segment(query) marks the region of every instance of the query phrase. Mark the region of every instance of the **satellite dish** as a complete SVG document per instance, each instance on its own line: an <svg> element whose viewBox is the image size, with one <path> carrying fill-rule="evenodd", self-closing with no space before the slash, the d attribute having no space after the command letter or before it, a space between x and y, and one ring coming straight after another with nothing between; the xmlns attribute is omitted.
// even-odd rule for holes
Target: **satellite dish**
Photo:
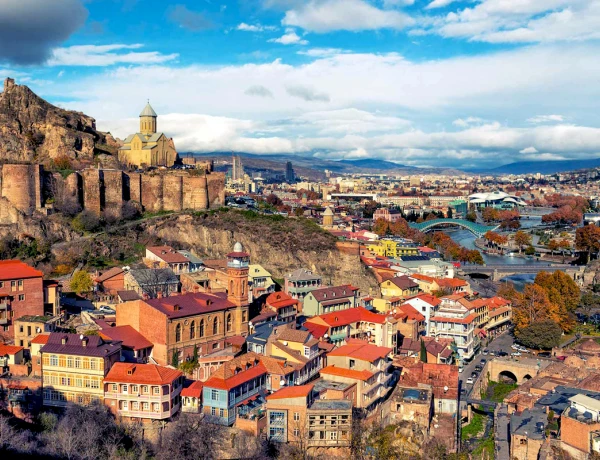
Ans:
<svg viewBox="0 0 600 460"><path fill-rule="evenodd" d="M250 326L254 325L253 324L252 321L249 321L248 324Z"/></svg>
<svg viewBox="0 0 600 460"><path fill-rule="evenodd" d="M83 340L84 336L83 334L80 334L80 338L79 336L80 340Z"/></svg>
<svg viewBox="0 0 600 460"><path fill-rule="evenodd" d="M325 333L323 337L326 339L329 337L327 333Z"/></svg>
<svg viewBox="0 0 600 460"><path fill-rule="evenodd" d="M279 383L280 383L280 386L285 386L286 384L285 380L281 379Z"/></svg>
<svg viewBox="0 0 600 460"><path fill-rule="evenodd" d="M447 392L449 388L447 387L449 386L444 386L444 392Z"/></svg>
<svg viewBox="0 0 600 460"><path fill-rule="evenodd" d="M288 342L286 341L284 341L283 344L284 346L288 346Z"/></svg>

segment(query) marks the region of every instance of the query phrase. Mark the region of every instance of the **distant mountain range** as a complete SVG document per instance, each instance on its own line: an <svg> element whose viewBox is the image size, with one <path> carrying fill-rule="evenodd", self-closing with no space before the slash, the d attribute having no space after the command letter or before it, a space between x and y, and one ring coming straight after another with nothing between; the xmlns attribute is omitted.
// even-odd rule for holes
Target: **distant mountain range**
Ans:
<svg viewBox="0 0 600 460"><path fill-rule="evenodd" d="M387 170L404 169L419 169L412 166L407 166L384 160L374 159L358 159L356 160L340 160L336 162L346 165L358 168L376 170L383 171Z"/></svg>
<svg viewBox="0 0 600 460"><path fill-rule="evenodd" d="M496 168L484 170L470 170L469 172L485 173L492 174L516 174L514 175L535 173L548 174L600 167L600 158L585 160L568 160L546 161L527 161L510 163Z"/></svg>

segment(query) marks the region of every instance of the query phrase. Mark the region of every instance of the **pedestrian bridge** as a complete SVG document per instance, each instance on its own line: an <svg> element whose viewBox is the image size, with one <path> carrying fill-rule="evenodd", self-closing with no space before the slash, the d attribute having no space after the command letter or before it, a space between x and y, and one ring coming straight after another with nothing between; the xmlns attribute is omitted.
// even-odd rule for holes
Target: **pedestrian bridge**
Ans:
<svg viewBox="0 0 600 460"><path fill-rule="evenodd" d="M486 232L496 230L500 225L488 226L467 220L459 219L441 218L443 219L434 219L420 223L410 223L409 226L419 231L426 232L434 228L451 225L459 226L469 231L478 237L482 237Z"/></svg>
<svg viewBox="0 0 600 460"><path fill-rule="evenodd" d="M459 274L466 275L473 277L485 277L489 278L493 281L499 281L506 277L517 274L536 274L541 271L548 272L562 271L576 280L582 275L584 267L576 267L566 264L504 264L502 265L462 265L459 270Z"/></svg>

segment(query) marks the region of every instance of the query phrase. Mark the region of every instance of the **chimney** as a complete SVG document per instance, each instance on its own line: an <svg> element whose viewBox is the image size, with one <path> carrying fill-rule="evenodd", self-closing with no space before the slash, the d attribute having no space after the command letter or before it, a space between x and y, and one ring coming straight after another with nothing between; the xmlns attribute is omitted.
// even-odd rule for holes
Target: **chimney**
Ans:
<svg viewBox="0 0 600 460"><path fill-rule="evenodd" d="M61 341L62 345L66 345L67 341L67 337L65 336L63 336Z"/></svg>
<svg viewBox="0 0 600 460"><path fill-rule="evenodd" d="M5 92L9 89L15 86L15 80L11 78L6 78L4 81L4 92Z"/></svg>
<svg viewBox="0 0 600 460"><path fill-rule="evenodd" d="M149 297L147 293L143 293L143 297L142 295L143 300L149 300Z"/></svg>
<svg viewBox="0 0 600 460"><path fill-rule="evenodd" d="M82 345L83 347L87 347L88 339L89 338L85 337L82 340Z"/></svg>

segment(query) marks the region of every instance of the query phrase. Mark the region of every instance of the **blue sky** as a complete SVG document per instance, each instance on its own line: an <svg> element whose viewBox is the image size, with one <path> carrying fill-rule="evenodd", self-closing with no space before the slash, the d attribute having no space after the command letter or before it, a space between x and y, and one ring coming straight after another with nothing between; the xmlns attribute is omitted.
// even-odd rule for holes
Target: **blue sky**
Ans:
<svg viewBox="0 0 600 460"><path fill-rule="evenodd" d="M123 137L136 129L137 116L148 97L159 115L159 128L174 138L178 150L204 152L229 150L276 155L281 153L330 158L380 158L416 166L493 166L515 161L600 157L600 123L597 107L600 94L600 0L203 0L170 2L150 0L5 0L0 3L0 77L11 76L54 103L96 117L99 128Z"/></svg>

